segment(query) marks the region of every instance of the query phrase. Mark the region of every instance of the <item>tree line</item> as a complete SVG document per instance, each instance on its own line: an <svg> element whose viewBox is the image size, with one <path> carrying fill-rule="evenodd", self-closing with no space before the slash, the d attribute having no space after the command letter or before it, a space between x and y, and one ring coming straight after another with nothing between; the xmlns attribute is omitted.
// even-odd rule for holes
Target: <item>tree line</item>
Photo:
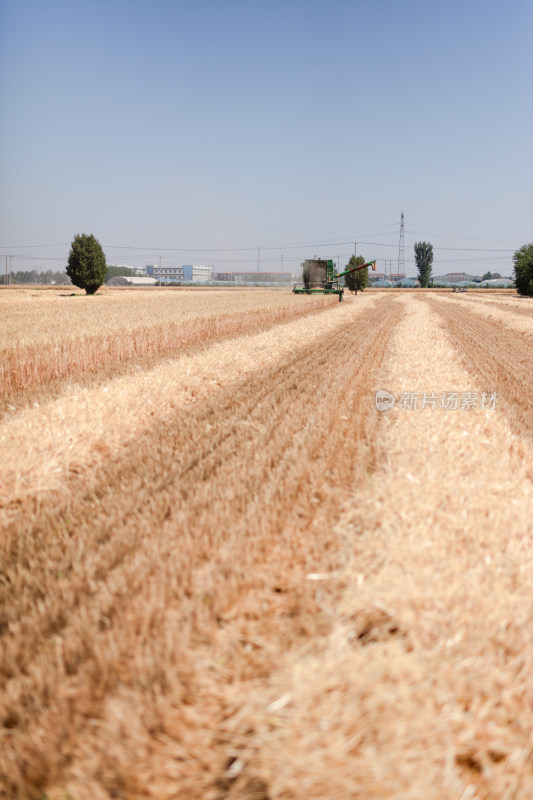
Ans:
<svg viewBox="0 0 533 800"><path fill-rule="evenodd" d="M42 272L34 269L25 271L12 271L11 277L4 274L0 274L0 285L13 284L19 284L72 285L74 284L68 274L64 271L55 271L49 270ZM116 276L134 276L135 272L133 268L113 266L106 266L106 270L104 282Z"/></svg>
<svg viewBox="0 0 533 800"><path fill-rule="evenodd" d="M513 256L515 285L518 293L522 295L533 296L533 242L523 246L515 252ZM432 280L431 276L433 260L433 248L430 243L418 242L414 244L415 259L420 285L425 288L431 285ZM492 273L489 271L482 276L482 280L502 278L499 272Z"/></svg>
<svg viewBox="0 0 533 800"><path fill-rule="evenodd" d="M520 295L533 296L533 243L529 243L517 250L513 255L515 287ZM418 279L421 287L426 288L432 285L433 247L431 243L421 241L415 243L414 250ZM345 283L352 291L365 289L368 281L368 269L346 275ZM351 256L346 269L366 262L362 256ZM501 273L488 271L482 276L482 280L502 278Z"/></svg>
<svg viewBox="0 0 533 800"><path fill-rule="evenodd" d="M40 274L35 270L28 272L17 272L12 276L16 283L49 283L66 284L70 282L76 286L85 290L87 294L94 294L105 280L116 275L133 275L133 269L117 267L107 267L104 253L99 242L93 235L77 234L72 241L66 273L49 271ZM533 243L529 243L516 250L513 257L515 284L519 294L533 296ZM420 285L425 288L432 284L433 244L422 241L414 244L415 261ZM368 268L345 275L345 283L352 291L363 290L368 283ZM365 263L363 256L351 256L347 266L352 267ZM482 278L486 280L499 274L487 272ZM6 276L1 276L0 283L6 283Z"/></svg>
<svg viewBox="0 0 533 800"><path fill-rule="evenodd" d="M13 271L11 274L11 283L20 284L48 284L71 285L71 282L65 271L56 271L48 270L45 272L40 272L34 269L27 271ZM10 275L1 274L0 277L0 284L4 285L10 283Z"/></svg>

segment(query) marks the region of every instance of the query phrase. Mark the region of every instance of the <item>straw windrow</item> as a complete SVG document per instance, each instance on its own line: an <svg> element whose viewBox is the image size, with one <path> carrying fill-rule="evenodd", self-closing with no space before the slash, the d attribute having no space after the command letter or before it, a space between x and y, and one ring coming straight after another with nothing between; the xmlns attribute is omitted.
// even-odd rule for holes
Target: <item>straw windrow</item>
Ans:
<svg viewBox="0 0 533 800"><path fill-rule="evenodd" d="M462 410L403 410L397 407L380 417L380 464L368 484L354 493L334 531L344 543L343 567L322 574L318 587L345 587L331 611L331 630L316 644L314 652L292 654L265 690L235 697L234 713L224 724L227 748L244 766L228 797L244 800L251 777L262 780L270 798L430 798L523 799L533 796L532 742L533 710L533 485L529 471L533 454L530 445L516 440L502 411ZM480 393L488 387L463 369L456 350L426 301L402 297L408 314L396 331L376 389L385 387L398 397L403 392L446 392L455 387Z"/></svg>
<svg viewBox="0 0 533 800"><path fill-rule="evenodd" d="M21 411L0 422L3 469L0 551L0 733L0 784L6 798L174 800L295 800L365 798L516 800L532 796L533 508L531 413L527 404L533 374L528 330L518 330L514 310L484 317L460 297L368 292L323 311L278 323L263 331L213 342L211 346L86 388L63 386L59 398ZM394 393L497 392L496 409L393 409L379 414L373 401L378 388Z"/></svg>

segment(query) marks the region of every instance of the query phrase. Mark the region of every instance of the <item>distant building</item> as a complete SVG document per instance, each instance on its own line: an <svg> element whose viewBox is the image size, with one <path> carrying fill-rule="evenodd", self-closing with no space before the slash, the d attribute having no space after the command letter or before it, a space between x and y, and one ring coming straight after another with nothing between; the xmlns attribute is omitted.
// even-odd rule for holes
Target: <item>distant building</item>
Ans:
<svg viewBox="0 0 533 800"><path fill-rule="evenodd" d="M209 265L182 265L182 273L184 281L197 282L208 282L213 280L213 267Z"/></svg>
<svg viewBox="0 0 533 800"><path fill-rule="evenodd" d="M104 284L107 286L128 286L129 284L127 278L124 276L116 276L110 279Z"/></svg>
<svg viewBox="0 0 533 800"><path fill-rule="evenodd" d="M384 280L394 282L405 279L406 278L406 274L402 272L395 273L381 272L369 272L369 282L375 282L379 280Z"/></svg>
<svg viewBox="0 0 533 800"><path fill-rule="evenodd" d="M146 276L115 276L106 282L106 286L153 286L157 283L156 279Z"/></svg>
<svg viewBox="0 0 533 800"><path fill-rule="evenodd" d="M445 275L432 277L432 284L440 284L457 285L466 282L471 283L479 281L479 277L467 274L467 273L462 272L460 273L449 273Z"/></svg>
<svg viewBox="0 0 533 800"><path fill-rule="evenodd" d="M164 281L168 282L173 281L182 281L182 266L170 266L150 265L146 265L146 274L152 277L158 281Z"/></svg>
<svg viewBox="0 0 533 800"><path fill-rule="evenodd" d="M208 282L213 280L213 267L205 265L182 265L178 266L158 265L150 264L145 267L146 274L162 282Z"/></svg>
<svg viewBox="0 0 533 800"><path fill-rule="evenodd" d="M294 279L294 273L278 272L261 272L257 271L249 272L218 272L214 274L214 280L222 282L245 283L292 283Z"/></svg>
<svg viewBox="0 0 533 800"><path fill-rule="evenodd" d="M124 264L108 264L107 267L115 269L128 270L129 272L139 276L143 276L147 274L145 267L134 267Z"/></svg>
<svg viewBox="0 0 533 800"><path fill-rule="evenodd" d="M514 288L515 286L514 280L511 278L499 278L497 279L490 279L483 281L480 285L487 288Z"/></svg>

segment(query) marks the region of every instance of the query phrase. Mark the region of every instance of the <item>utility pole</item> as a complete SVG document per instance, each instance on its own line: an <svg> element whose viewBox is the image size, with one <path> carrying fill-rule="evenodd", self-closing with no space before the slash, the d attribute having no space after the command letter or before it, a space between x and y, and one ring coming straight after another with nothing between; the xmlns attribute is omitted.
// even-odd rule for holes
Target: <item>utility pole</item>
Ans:
<svg viewBox="0 0 533 800"><path fill-rule="evenodd" d="M260 262L260 248L258 245L257 252L257 264L258 270L256 271L260 272L261 271Z"/></svg>
<svg viewBox="0 0 533 800"><path fill-rule="evenodd" d="M404 242L404 214L402 210L401 217L400 237L399 241L398 264L397 273L405 273L405 265Z"/></svg>
<svg viewBox="0 0 533 800"><path fill-rule="evenodd" d="M281 254L281 271L283 274L283 262L284 258L283 254Z"/></svg>
<svg viewBox="0 0 533 800"><path fill-rule="evenodd" d="M5 285L7 285L8 267L8 257L6 254L5 259L6 257L5 275Z"/></svg>
<svg viewBox="0 0 533 800"><path fill-rule="evenodd" d="M12 256L10 256L9 275L9 283L11 286L12 282Z"/></svg>
<svg viewBox="0 0 533 800"><path fill-rule="evenodd" d="M356 253L357 242L355 242L354 245L354 256L358 255Z"/></svg>

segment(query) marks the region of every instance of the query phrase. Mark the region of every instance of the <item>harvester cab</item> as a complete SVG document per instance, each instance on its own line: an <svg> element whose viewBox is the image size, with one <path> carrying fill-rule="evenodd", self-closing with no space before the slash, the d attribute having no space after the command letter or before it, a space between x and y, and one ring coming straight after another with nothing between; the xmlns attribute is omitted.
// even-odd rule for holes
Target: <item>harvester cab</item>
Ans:
<svg viewBox="0 0 533 800"><path fill-rule="evenodd" d="M376 260L367 262L339 273L335 272L333 260L318 259L307 259L302 263L303 282L295 284L293 289L293 293L298 294L335 294L339 296L339 301L343 300L344 287L339 282L340 278L350 273L369 267L376 270Z"/></svg>

